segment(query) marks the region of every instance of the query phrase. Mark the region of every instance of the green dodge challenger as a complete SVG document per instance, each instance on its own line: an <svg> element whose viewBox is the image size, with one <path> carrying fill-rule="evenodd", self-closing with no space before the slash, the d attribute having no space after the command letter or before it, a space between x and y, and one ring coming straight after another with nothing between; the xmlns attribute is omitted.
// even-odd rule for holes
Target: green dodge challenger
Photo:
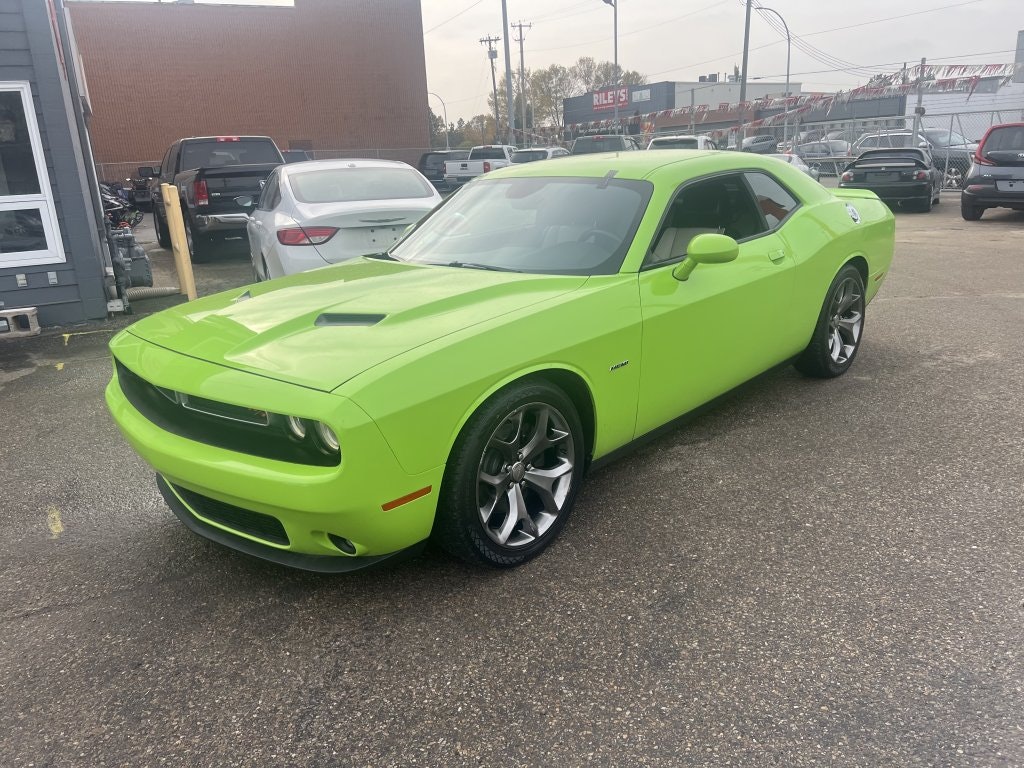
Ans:
<svg viewBox="0 0 1024 768"><path fill-rule="evenodd" d="M442 204L386 253L215 295L146 317L111 341L115 374L106 391L107 404L127 440L157 472L159 489L175 514L194 532L240 551L290 566L319 571L346 571L408 554L430 538L461 559L490 566L515 567L543 551L562 531L588 468L773 366L789 361L809 377L836 377L850 368L862 339L865 310L891 265L894 243L894 216L870 191L828 189L776 159L744 153L664 151L595 155L513 166L474 181Z"/></svg>

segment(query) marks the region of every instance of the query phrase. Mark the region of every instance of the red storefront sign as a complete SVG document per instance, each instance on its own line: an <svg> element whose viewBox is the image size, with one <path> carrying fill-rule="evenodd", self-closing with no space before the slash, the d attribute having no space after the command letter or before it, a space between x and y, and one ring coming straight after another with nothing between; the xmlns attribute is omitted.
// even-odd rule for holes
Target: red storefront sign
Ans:
<svg viewBox="0 0 1024 768"><path fill-rule="evenodd" d="M630 102L629 91L629 87L624 87L617 89L608 89L593 92L593 111L613 110L616 106L616 93L617 95L617 105L620 110L629 106Z"/></svg>

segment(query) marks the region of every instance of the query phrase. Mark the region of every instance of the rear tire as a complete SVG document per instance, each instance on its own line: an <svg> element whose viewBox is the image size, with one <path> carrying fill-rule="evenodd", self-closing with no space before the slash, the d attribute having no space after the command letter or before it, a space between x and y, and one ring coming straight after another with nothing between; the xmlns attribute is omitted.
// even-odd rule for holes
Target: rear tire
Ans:
<svg viewBox="0 0 1024 768"><path fill-rule="evenodd" d="M840 376L848 370L856 356L862 339L865 311L864 284L859 269L848 263L837 274L828 290L815 328L810 343L794 364L797 370L807 376L817 378L832 378Z"/></svg>
<svg viewBox="0 0 1024 768"><path fill-rule="evenodd" d="M933 200L930 192L927 197L919 203L918 208L919 212L924 213L928 213L932 210Z"/></svg>
<svg viewBox="0 0 1024 768"><path fill-rule="evenodd" d="M569 516L583 477L586 451L581 423L572 401L560 389L542 379L513 384L488 399L465 424L449 458L444 476L431 538L452 555L473 564L499 568L516 567L541 553L559 535Z"/></svg>
<svg viewBox="0 0 1024 768"><path fill-rule="evenodd" d="M187 244L190 254L191 261L194 263L202 263L208 261L212 255L213 245L211 241L208 237L195 234L193 232L190 219L187 215L183 217Z"/></svg>
<svg viewBox="0 0 1024 768"><path fill-rule="evenodd" d="M172 245L168 226L165 220L161 219L154 203L153 208L154 229L156 233L157 241L161 248L170 249Z"/></svg>
<svg viewBox="0 0 1024 768"><path fill-rule="evenodd" d="M974 205L967 201L962 196L961 201L961 208L962 218L967 221L976 221L980 219L985 209Z"/></svg>

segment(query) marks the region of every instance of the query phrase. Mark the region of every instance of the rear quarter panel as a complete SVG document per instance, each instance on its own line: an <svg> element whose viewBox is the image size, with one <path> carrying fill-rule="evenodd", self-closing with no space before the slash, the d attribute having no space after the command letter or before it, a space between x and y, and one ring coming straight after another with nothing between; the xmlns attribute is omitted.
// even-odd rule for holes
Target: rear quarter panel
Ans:
<svg viewBox="0 0 1024 768"><path fill-rule="evenodd" d="M828 289L837 272L848 262L856 260L865 267L866 302L873 299L890 267L894 252L895 219L888 207L872 193L860 190L837 190L837 195L830 194L816 202L806 205L779 231L795 260L795 307L805 335L809 339L815 326Z"/></svg>

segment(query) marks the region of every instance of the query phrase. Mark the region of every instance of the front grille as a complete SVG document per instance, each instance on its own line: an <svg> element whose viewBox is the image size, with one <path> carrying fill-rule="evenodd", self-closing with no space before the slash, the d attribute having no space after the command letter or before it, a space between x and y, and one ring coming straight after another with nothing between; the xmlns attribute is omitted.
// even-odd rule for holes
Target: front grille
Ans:
<svg viewBox="0 0 1024 768"><path fill-rule="evenodd" d="M249 535L271 543L286 545L290 543L286 532L280 521L273 516L234 506L176 486L170 486L192 510L201 517L229 528L235 531Z"/></svg>
<svg viewBox="0 0 1024 768"><path fill-rule="evenodd" d="M115 359L117 377L122 391L130 403L146 418L164 430L198 442L242 453L287 462L318 466L338 466L341 456L320 450L312 439L300 441L289 436L284 416L213 401L168 390L149 383Z"/></svg>

